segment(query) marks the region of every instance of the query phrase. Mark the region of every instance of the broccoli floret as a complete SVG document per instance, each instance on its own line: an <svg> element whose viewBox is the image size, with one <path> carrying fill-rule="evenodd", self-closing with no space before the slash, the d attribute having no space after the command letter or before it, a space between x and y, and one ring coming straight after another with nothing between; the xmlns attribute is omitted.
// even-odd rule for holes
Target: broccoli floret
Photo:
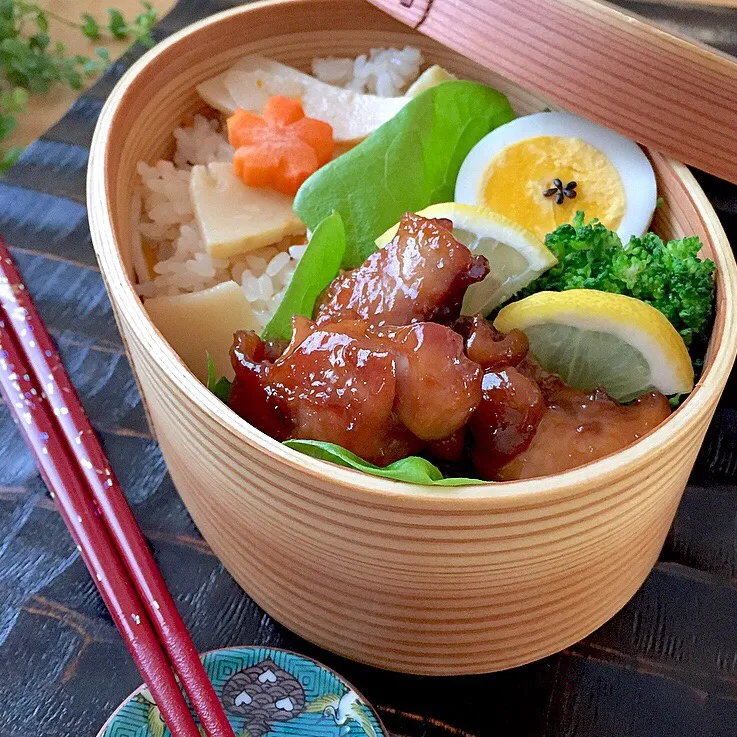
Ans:
<svg viewBox="0 0 737 737"><path fill-rule="evenodd" d="M521 297L544 290L559 291L581 288L594 289L628 295L649 303L663 313L681 335L697 361L708 339L714 301L714 264L710 259L700 260L697 255L702 246L699 237L691 237L665 243L653 232L638 238L633 236L625 246L616 233L609 230L596 219L586 224L584 214L579 211L572 224L561 225L546 237L546 245L557 257L558 263L524 290Z"/></svg>

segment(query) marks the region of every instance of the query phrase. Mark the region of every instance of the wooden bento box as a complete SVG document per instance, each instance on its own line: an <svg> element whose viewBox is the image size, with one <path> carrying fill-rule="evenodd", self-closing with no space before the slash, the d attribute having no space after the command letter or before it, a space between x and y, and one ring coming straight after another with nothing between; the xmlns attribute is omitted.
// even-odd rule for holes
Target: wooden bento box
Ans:
<svg viewBox="0 0 737 737"><path fill-rule="evenodd" d="M418 45L429 62L441 64L459 76L486 82L506 93L519 114L540 110L549 103L397 22L362 0L275 0L240 7L199 22L166 40L136 63L114 89L102 113L92 146L88 187L89 216L96 253L151 421L174 481L200 531L234 577L266 612L306 639L342 655L384 668L421 674L478 673L517 666L558 651L594 631L631 598L655 563L735 356L737 268L723 230L706 197L685 166L657 153L651 153L663 201L652 227L666 239L698 234L717 265L717 314L705 369L694 393L659 428L621 452L572 471L530 481L448 488L416 486L369 476L298 454L248 425L200 383L154 328L132 286L130 200L139 160L154 161L171 150L173 126L202 106L194 86L222 71L246 53L259 52L305 70L316 55L355 55L375 46Z"/></svg>

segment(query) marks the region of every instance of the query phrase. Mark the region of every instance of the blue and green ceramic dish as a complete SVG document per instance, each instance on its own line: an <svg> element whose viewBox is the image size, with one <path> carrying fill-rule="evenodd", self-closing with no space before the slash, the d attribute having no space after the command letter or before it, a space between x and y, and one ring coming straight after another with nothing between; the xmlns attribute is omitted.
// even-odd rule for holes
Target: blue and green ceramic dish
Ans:
<svg viewBox="0 0 737 737"><path fill-rule="evenodd" d="M237 737L388 737L375 712L352 687L337 674L316 661L287 651L260 647L242 647L214 651L203 655L203 664L222 703ZM171 737L147 688L141 687L128 698L106 723L98 737Z"/></svg>

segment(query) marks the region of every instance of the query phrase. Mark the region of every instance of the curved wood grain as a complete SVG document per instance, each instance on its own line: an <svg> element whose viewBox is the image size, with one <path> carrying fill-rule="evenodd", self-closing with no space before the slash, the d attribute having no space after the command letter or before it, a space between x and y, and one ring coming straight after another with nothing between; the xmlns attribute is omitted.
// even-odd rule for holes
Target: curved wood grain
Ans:
<svg viewBox="0 0 737 737"><path fill-rule="evenodd" d="M737 182L737 59L687 40L597 0L433 0L418 23L414 3L408 9L402 0L369 0L425 34L470 57L525 88L539 92L566 107L646 145L729 181Z"/></svg>
<svg viewBox="0 0 737 737"><path fill-rule="evenodd" d="M665 238L697 233L718 265L718 310L706 367L696 390L662 426L623 452L564 474L531 481L452 488L418 487L369 476L300 455L254 430L200 385L152 325L133 289L129 262L130 198L137 160L153 160L171 151L171 130L180 118L202 107L193 87L248 52L261 52L305 69L314 55L359 53L374 45L420 45L427 60L444 65L461 76L488 82L507 93L519 113L538 111L547 101L404 26L360 0L276 0L230 11L190 27L153 50L123 77L104 108L91 150L87 201L96 252L153 425L178 490L204 536L237 580L271 614L303 637L354 659L397 670L433 674L472 673L511 667L550 654L584 637L613 615L635 593L656 560L737 349L737 267L716 215L686 167L654 152L652 158L665 204L657 213L655 227Z"/></svg>

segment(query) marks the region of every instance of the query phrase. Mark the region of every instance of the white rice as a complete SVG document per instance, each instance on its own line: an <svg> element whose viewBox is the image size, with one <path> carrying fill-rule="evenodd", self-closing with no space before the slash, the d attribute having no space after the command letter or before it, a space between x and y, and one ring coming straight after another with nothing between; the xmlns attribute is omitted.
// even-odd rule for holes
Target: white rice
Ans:
<svg viewBox="0 0 737 737"><path fill-rule="evenodd" d="M233 151L219 122L196 115L192 126L177 128L174 132L176 150L172 161L159 161L154 167L140 161L137 168L141 179L141 215L138 230L145 243L155 250L159 262L153 267L154 279L140 263L135 266L139 280L137 290L142 297L175 295L200 291L232 278L240 284L262 327L268 322L282 298L298 262L306 247L293 246L287 241L230 259L216 259L207 254L204 242L195 221L189 194L190 173L193 165L232 160Z"/></svg>
<svg viewBox="0 0 737 737"><path fill-rule="evenodd" d="M312 63L313 75L324 82L362 92L388 97L394 97L402 95L419 74L423 56L418 48L408 46L401 50L394 48L385 49L381 48L372 49L368 55L364 54L355 59L330 57L314 59Z"/></svg>
<svg viewBox="0 0 737 737"><path fill-rule="evenodd" d="M133 239L135 268L138 278L137 291L143 297L167 296L196 292L230 279L240 284L261 325L265 326L279 305L306 245L295 245L292 239L229 259L215 259L208 254L194 216L189 193L190 172L194 165L203 165L218 161L231 162L234 152L221 122L197 115L190 126L177 127L174 132L176 147L172 160L162 160L152 166L141 161L137 168L142 185L134 191L132 216L139 228ZM404 49L374 49L356 59L314 59L313 66L314 75L328 83L383 96L399 96L418 76L422 59L418 48L408 47ZM143 256L142 243L154 250L157 260L152 278Z"/></svg>

